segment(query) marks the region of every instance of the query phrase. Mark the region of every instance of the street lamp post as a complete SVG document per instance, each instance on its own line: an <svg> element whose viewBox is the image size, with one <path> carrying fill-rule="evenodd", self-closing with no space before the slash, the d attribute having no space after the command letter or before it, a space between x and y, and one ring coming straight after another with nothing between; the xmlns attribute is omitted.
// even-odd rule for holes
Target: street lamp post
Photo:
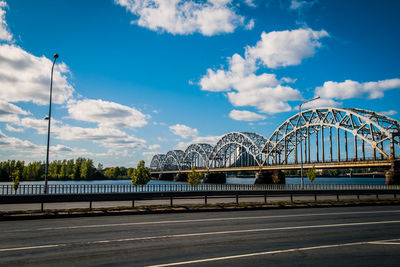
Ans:
<svg viewBox="0 0 400 267"><path fill-rule="evenodd" d="M53 72L56 59L60 56L58 54L54 54L54 58L51 70L51 75L50 90L49 109L49 113L47 117L45 119L49 120L48 121L48 127L47 146L46 158L45 175L45 179L44 194L47 194L48 192L48 177L49 157L49 152L50 134L51 116L52 96L52 90L53 76Z"/></svg>
<svg viewBox="0 0 400 267"><path fill-rule="evenodd" d="M302 146L302 142L300 139L300 154L301 172L301 188L304 188L303 173L303 153ZM301 110L302 105L318 99L321 98L318 96L314 98L303 102L299 105L299 121L301 116L302 108Z"/></svg>

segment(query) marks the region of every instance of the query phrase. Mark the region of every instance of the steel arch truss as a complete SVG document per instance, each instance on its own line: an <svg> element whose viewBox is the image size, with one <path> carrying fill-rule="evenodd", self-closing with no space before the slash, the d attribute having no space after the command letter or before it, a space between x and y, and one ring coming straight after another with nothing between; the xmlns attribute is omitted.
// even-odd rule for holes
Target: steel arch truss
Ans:
<svg viewBox="0 0 400 267"><path fill-rule="evenodd" d="M335 108L316 108L304 111L300 114L296 114L287 120L280 126L275 131L267 141L262 151L265 153L265 163L269 164L270 161L275 164L280 163L287 164L288 155L294 151L297 160L297 146L311 135L321 133L323 138L323 129L330 128L337 128L338 138L339 140L339 129L345 131L347 139L347 133L351 133L354 137L356 159L357 157L357 138L371 145L375 155L376 149L387 159L394 157L394 146L399 144L399 131L400 127L399 122L381 114L370 111L359 109ZM385 152L384 143L390 143L390 152ZM347 146L346 148L346 158L347 156Z"/></svg>
<svg viewBox="0 0 400 267"><path fill-rule="evenodd" d="M184 156L184 152L181 150L171 150L173 151L169 151L166 155L163 167L163 170L181 170L182 161Z"/></svg>
<svg viewBox="0 0 400 267"><path fill-rule="evenodd" d="M154 155L151 162L150 167L151 170L163 170L166 157L166 155L164 154L157 154L155 155Z"/></svg>
<svg viewBox="0 0 400 267"><path fill-rule="evenodd" d="M213 149L210 155L209 168L232 167L255 166L261 166L263 162L263 158L262 149L265 145L266 141L265 137L256 133L246 132L231 132L221 137L221 138Z"/></svg>
<svg viewBox="0 0 400 267"><path fill-rule="evenodd" d="M197 168L209 168L209 158L213 148L214 147L209 144L204 143L201 143L197 144L192 144L186 149L183 157L181 169L189 169L194 166Z"/></svg>

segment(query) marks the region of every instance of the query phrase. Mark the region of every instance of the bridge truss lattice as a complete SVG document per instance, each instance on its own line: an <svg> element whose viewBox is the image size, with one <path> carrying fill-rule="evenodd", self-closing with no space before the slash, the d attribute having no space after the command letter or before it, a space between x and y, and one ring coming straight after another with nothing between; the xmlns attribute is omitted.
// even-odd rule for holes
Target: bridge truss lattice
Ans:
<svg viewBox="0 0 400 267"><path fill-rule="evenodd" d="M400 122L376 112L361 109L349 108L314 108L302 112L291 117L279 126L268 139L259 134L250 132L233 132L223 135L214 147L208 144L190 144L185 151L179 150L173 150L165 154L157 154L153 158L149 167L153 170L186 170L192 167L209 169L214 168L223 168L285 164L297 164L301 158L304 163L342 161L392 159L396 157L395 152L400 143Z"/></svg>

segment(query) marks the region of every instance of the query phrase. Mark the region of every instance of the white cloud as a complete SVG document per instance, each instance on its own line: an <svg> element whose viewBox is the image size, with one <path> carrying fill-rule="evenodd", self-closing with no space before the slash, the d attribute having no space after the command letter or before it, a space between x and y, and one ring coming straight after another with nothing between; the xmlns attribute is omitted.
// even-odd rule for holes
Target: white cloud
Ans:
<svg viewBox="0 0 400 267"><path fill-rule="evenodd" d="M19 122L19 115L27 115L32 114L29 112L24 110L19 107L4 100L0 100L0 121L4 122L17 123Z"/></svg>
<svg viewBox="0 0 400 267"><path fill-rule="evenodd" d="M31 113L27 111L23 110L19 107L13 104L12 104L0 99L0 115L7 114L15 114L26 115L30 115Z"/></svg>
<svg viewBox="0 0 400 267"><path fill-rule="evenodd" d="M318 0L292 0L289 7L289 10L292 11L296 12L298 16L298 19L296 20L296 24L301 25L304 27L307 27L307 23L306 20L307 16L306 13L312 6L318 2Z"/></svg>
<svg viewBox="0 0 400 267"><path fill-rule="evenodd" d="M40 147L39 146L34 144L29 141L25 140L22 140L18 138L12 137L10 137L6 135L0 130L0 150L8 150L19 151L28 152L36 150Z"/></svg>
<svg viewBox="0 0 400 267"><path fill-rule="evenodd" d="M178 144L173 148L176 150L181 150L185 151L187 147L191 144L193 143L191 142L178 142Z"/></svg>
<svg viewBox="0 0 400 267"><path fill-rule="evenodd" d="M168 139L161 137L157 137L157 140L161 142L165 142L169 140Z"/></svg>
<svg viewBox="0 0 400 267"><path fill-rule="evenodd" d="M204 137L197 137L192 140L192 143L206 143L211 145L215 145L221 137L222 136L206 136Z"/></svg>
<svg viewBox="0 0 400 267"><path fill-rule="evenodd" d="M13 35L9 32L7 23L5 17L6 13L7 3L4 1L0 1L0 40L3 41L8 41L8 42L12 41L13 37Z"/></svg>
<svg viewBox="0 0 400 267"><path fill-rule="evenodd" d="M390 79L374 82L368 82L360 83L356 81L348 80L344 82L338 82L328 81L324 83L324 85L315 89L315 94L320 96L323 98L333 98L342 100L346 99L355 98L365 98L374 99L383 97L385 91L393 89L400 89L400 81L399 77L394 79Z"/></svg>
<svg viewBox="0 0 400 267"><path fill-rule="evenodd" d="M257 42L256 46L247 46L244 58L238 54L234 54L229 60L229 69L225 70L221 69L217 70L208 69L207 74L202 77L199 83L202 90L217 92L227 92L228 99L234 106L239 107L251 106L256 108L261 112L271 114L292 110L288 102L302 99L300 91L284 84L295 82L295 79L284 77L278 80L275 74L265 73L259 74L255 74L261 65L272 68L301 64L302 59L314 55L316 48L322 46L318 39L329 35L324 31L314 31L310 29L298 29L298 30L262 33L261 40Z"/></svg>
<svg viewBox="0 0 400 267"><path fill-rule="evenodd" d="M261 40L257 42L256 46L252 47L247 47L247 52L250 57L261 60L264 65L270 68L285 67L295 65L299 65L303 59L313 56L318 48L322 45L318 40L329 35L325 30L317 31L307 28L309 29L303 29L280 31L275 31L267 33L263 32L261 36Z"/></svg>
<svg viewBox="0 0 400 267"><path fill-rule="evenodd" d="M301 95L299 91L288 86L283 86L279 85L275 87L269 87L255 88L254 90L233 92L233 91L228 93L228 97L231 103L235 106L241 107L248 106L252 106L257 108L261 112L269 114L274 114L276 113L290 111L291 107L286 101L295 101L301 99Z"/></svg>
<svg viewBox="0 0 400 267"><path fill-rule="evenodd" d="M159 144L155 144L154 145L150 145L149 144L148 149L152 150L161 148L160 147L160 145Z"/></svg>
<svg viewBox="0 0 400 267"><path fill-rule="evenodd" d="M118 149L130 148L137 149L144 149L146 141L131 135L129 135L125 132L118 129L112 128L101 127L97 128L85 128L66 125L59 127L53 127L56 138L63 140L86 141L91 141L104 147Z"/></svg>
<svg viewBox="0 0 400 267"><path fill-rule="evenodd" d="M320 98L320 99L315 100L307 103L303 105L302 106L303 109L309 108L328 107L338 107L342 106L342 102L338 102L333 100L333 99L324 98ZM296 108L298 108L297 106Z"/></svg>
<svg viewBox="0 0 400 267"><path fill-rule="evenodd" d="M252 7L256 7L256 3L255 5L254 0L244 0L244 1L248 6Z"/></svg>
<svg viewBox="0 0 400 267"><path fill-rule="evenodd" d="M107 153L110 155L114 155L118 157L128 158L132 156L132 152L126 149L124 149L118 148L120 149L111 148L113 149L109 149Z"/></svg>
<svg viewBox="0 0 400 267"><path fill-rule="evenodd" d="M316 3L318 1L308 1L296 0L292 0L289 8L293 10L298 10L306 7L310 7Z"/></svg>
<svg viewBox="0 0 400 267"><path fill-rule="evenodd" d="M150 165L150 161L151 161L154 155L158 154L162 154L161 152L153 151L144 151L146 152L142 152L142 156L144 159L144 160L149 162L148 165Z"/></svg>
<svg viewBox="0 0 400 267"><path fill-rule="evenodd" d="M208 0L199 2L190 0L115 0L115 3L126 8L129 12L138 17L138 20L131 22L154 31L165 31L174 34L186 35L198 32L204 35L209 36L224 33L231 33L238 27L244 24L245 18L237 14L234 9L230 0Z"/></svg>
<svg viewBox="0 0 400 267"><path fill-rule="evenodd" d="M255 24L254 20L252 19L250 20L249 21L245 26L245 29L250 30L252 30L254 28Z"/></svg>
<svg viewBox="0 0 400 267"><path fill-rule="evenodd" d="M209 144L213 146L216 145L216 144L221 137L222 136L207 136L203 137L196 137L191 140L192 141L182 142L178 142L178 144L173 148L176 149L177 149L185 151L187 147L191 145L191 144L195 144L204 143Z"/></svg>
<svg viewBox="0 0 400 267"><path fill-rule="evenodd" d="M70 101L67 106L70 117L77 120L97 123L99 125L105 127L141 127L147 124L146 119L150 117L149 115L146 115L134 108L126 106L113 102L106 101L102 100L84 99L86 100L74 101Z"/></svg>
<svg viewBox="0 0 400 267"><path fill-rule="evenodd" d="M0 130L0 151L12 151L18 153L13 155L16 158L22 160L28 159L33 160L44 159L46 150L46 146L41 146L34 144L30 141L8 136L6 135ZM70 147L60 144L54 146L50 146L50 155L53 160L59 158L64 159L67 157L100 157L111 156L104 153L98 153L88 152L87 149Z"/></svg>
<svg viewBox="0 0 400 267"><path fill-rule="evenodd" d="M21 119L20 119L16 122L14 122L14 124L25 128L30 128L35 130L39 134L47 134L48 128L48 121L44 119L37 119L33 117L26 117ZM61 122L53 118L51 120L51 131L52 133L56 131L57 130L59 125L61 125Z"/></svg>
<svg viewBox="0 0 400 267"><path fill-rule="evenodd" d="M9 102L18 102L20 101L31 102L42 105L47 105L49 101L50 76L52 61L45 57L37 57L14 45L0 44L0 98ZM74 91L73 87L67 80L66 76L69 72L68 67L63 63L55 65L53 83L53 102L59 104L63 103L73 95Z"/></svg>
<svg viewBox="0 0 400 267"><path fill-rule="evenodd" d="M255 121L262 120L266 119L266 116L262 115L252 112L244 110L233 110L229 113L229 117L235 120L244 121Z"/></svg>
<svg viewBox="0 0 400 267"><path fill-rule="evenodd" d="M295 79L287 77L284 77L280 79L281 83L295 83L297 80L297 78Z"/></svg>
<svg viewBox="0 0 400 267"><path fill-rule="evenodd" d="M207 75L202 77L199 84L200 84L202 90L216 92L227 91L231 91L232 88L238 90L250 90L253 88L257 88L265 86L275 86L280 83L276 78L275 74L270 74L264 73L260 75L255 75L254 73L257 69L257 68L253 59L246 59L235 53L229 60L229 71L221 70L217 70L207 69Z"/></svg>
<svg viewBox="0 0 400 267"><path fill-rule="evenodd" d="M52 146L50 148L51 157L54 158L64 159L67 157L103 157L110 156L110 153L94 153L82 148L71 147L59 144Z"/></svg>
<svg viewBox="0 0 400 267"><path fill-rule="evenodd" d="M179 124L175 124L177 125L169 126L169 128L172 133L185 139L193 138L199 135L198 130L194 128L194 129L189 127L185 125Z"/></svg>
<svg viewBox="0 0 400 267"><path fill-rule="evenodd" d="M137 137L130 135L125 132L115 128L109 127L85 128L76 126L64 125L58 120L52 119L51 134L55 138L66 141L89 141L100 145L107 148L123 149L125 148L144 149L146 141ZM47 134L48 121L30 117L19 119L16 125L36 130L37 133L42 134Z"/></svg>
<svg viewBox="0 0 400 267"><path fill-rule="evenodd" d="M48 122L47 120L42 119L38 119L31 117L21 118L20 121L16 124L27 128L31 128L37 131L37 133L42 134L47 134ZM54 130L54 126L59 122L52 118L51 123L52 121L52 133Z"/></svg>
<svg viewBox="0 0 400 267"><path fill-rule="evenodd" d="M22 132L25 130L22 128L17 128L10 126L12 125L6 124L6 130L10 132Z"/></svg>
<svg viewBox="0 0 400 267"><path fill-rule="evenodd" d="M389 111L383 111L379 113L386 115L387 116L392 116L398 113L396 110L387 110Z"/></svg>

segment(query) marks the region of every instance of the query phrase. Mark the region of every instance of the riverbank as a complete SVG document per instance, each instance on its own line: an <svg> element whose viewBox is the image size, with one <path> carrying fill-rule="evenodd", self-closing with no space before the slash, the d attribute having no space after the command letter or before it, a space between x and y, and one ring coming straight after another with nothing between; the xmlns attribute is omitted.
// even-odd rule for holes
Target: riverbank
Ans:
<svg viewBox="0 0 400 267"><path fill-rule="evenodd" d="M45 219L92 216L110 216L123 215L146 214L174 213L191 212L199 212L252 210L279 209L309 208L330 207L343 207L366 206L375 206L400 205L400 199L388 198L386 199L354 199L332 200L320 200L316 201L308 200L286 201L268 201L267 203L257 202L227 203L206 204L165 205L147 205L135 207L122 206L106 208L97 208L51 209L47 209L43 211L38 210L18 211L6 211L0 212L0 220L4 221L13 220Z"/></svg>

